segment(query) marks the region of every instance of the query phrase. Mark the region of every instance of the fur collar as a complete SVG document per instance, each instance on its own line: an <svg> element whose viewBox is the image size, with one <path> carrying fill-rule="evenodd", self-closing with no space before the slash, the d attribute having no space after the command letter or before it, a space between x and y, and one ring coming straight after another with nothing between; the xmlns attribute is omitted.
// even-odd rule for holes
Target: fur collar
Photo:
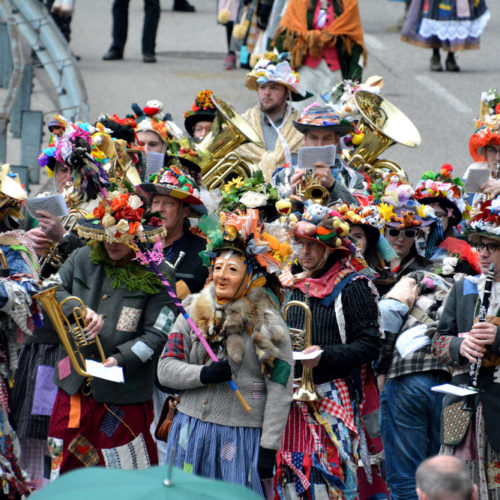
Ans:
<svg viewBox="0 0 500 500"><path fill-rule="evenodd" d="M198 294L193 294L184 301L185 307L189 307L191 316L210 344L222 345L229 358L238 364L242 360L244 345L243 336L246 334L251 336L255 346L257 356L262 365L262 370L266 375L270 374L275 360L280 354L279 345L289 334L288 329L281 315L278 304L273 300L264 287L253 288L246 296L222 305L216 301L214 284L211 283Z"/></svg>

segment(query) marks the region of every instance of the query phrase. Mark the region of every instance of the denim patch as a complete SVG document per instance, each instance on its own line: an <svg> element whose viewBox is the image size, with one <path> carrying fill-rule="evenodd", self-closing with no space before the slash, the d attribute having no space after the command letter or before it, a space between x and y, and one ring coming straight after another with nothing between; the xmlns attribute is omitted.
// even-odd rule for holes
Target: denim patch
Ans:
<svg viewBox="0 0 500 500"><path fill-rule="evenodd" d="M101 430L107 437L111 437L114 433L120 424L120 419L124 416L124 411L118 407L114 406L115 405L110 405L110 409L113 413L108 412L104 418L101 425Z"/></svg>

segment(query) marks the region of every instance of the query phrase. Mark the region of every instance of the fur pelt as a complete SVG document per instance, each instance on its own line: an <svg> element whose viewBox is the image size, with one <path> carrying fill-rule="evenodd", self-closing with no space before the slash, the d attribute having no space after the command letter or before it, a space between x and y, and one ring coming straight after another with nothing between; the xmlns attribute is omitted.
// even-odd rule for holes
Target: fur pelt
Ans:
<svg viewBox="0 0 500 500"><path fill-rule="evenodd" d="M192 295L184 301L184 305L190 309L192 319L205 336L209 342L222 342L230 359L237 363L241 362L243 354L244 344L243 335L250 335L256 347L256 353L261 364L263 372L267 374L271 372L275 358L279 357L279 344L285 339L288 332L287 326L282 318L277 304L262 287L255 288L247 295L237 300L221 305L216 303L215 290L212 283L197 294Z"/></svg>

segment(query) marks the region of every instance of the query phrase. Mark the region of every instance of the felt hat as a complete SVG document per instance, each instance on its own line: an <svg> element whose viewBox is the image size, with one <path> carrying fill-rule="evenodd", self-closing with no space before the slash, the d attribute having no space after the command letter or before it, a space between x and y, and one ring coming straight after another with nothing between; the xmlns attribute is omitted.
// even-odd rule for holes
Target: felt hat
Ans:
<svg viewBox="0 0 500 500"><path fill-rule="evenodd" d="M185 112L184 115L185 120L184 125L186 130L190 136L193 136L195 125L200 121L208 121L213 122L216 114L216 108L211 99L213 92L210 90L199 91L196 97L191 109Z"/></svg>
<svg viewBox="0 0 500 500"><path fill-rule="evenodd" d="M464 186L462 180L458 177L452 178L453 167L449 164L444 164L439 173L425 172L422 177L420 183L416 188L414 198L423 204L439 203L443 209L448 211L449 220L451 225L456 226L467 213L467 204L463 198L464 192Z"/></svg>
<svg viewBox="0 0 500 500"><path fill-rule="evenodd" d="M211 156L209 152L202 150L196 148L186 136L178 140L173 139L168 141L167 155L171 157L177 158L181 165L198 173L203 172L204 168L211 161Z"/></svg>
<svg viewBox="0 0 500 500"><path fill-rule="evenodd" d="M353 124L346 120L341 120L339 116L334 111L330 106L321 106L317 103L313 103L312 105L304 109L298 122L294 120L293 124L296 129L305 134L308 130L323 129L331 129L338 135L343 136L353 131Z"/></svg>
<svg viewBox="0 0 500 500"><path fill-rule="evenodd" d="M92 219L82 219L78 220L76 228L78 235L85 239L121 243L129 243L134 240L154 242L158 237L166 236L166 231L162 226L162 220L156 217L144 218L143 202L136 194L120 190L108 191L106 200L102 199L94 210Z"/></svg>
<svg viewBox="0 0 500 500"><path fill-rule="evenodd" d="M495 240L500 241L500 201L498 198L494 200L489 200L481 203L479 210L475 213L467 224L464 233L468 240L475 244L482 237L490 238Z"/></svg>
<svg viewBox="0 0 500 500"><path fill-rule="evenodd" d="M476 162L485 160L485 147L489 145L500 145L500 96L495 89L491 89L481 94L480 117L476 122L476 129L469 141L469 151L472 157Z"/></svg>

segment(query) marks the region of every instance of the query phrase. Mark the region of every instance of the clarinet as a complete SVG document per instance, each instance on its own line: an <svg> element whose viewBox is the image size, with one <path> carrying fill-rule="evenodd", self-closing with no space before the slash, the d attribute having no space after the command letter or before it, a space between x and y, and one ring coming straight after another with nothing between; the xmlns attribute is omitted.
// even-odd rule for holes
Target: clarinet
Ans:
<svg viewBox="0 0 500 500"><path fill-rule="evenodd" d="M489 307L492 287L494 280L495 272L493 263L491 263L488 270L485 283L485 287L482 301L480 306L479 313L477 318L479 322L486 322L487 312ZM470 364L470 368L469 373L471 378L472 386L477 389L479 372L481 367L482 362L482 358L477 358L476 362Z"/></svg>

